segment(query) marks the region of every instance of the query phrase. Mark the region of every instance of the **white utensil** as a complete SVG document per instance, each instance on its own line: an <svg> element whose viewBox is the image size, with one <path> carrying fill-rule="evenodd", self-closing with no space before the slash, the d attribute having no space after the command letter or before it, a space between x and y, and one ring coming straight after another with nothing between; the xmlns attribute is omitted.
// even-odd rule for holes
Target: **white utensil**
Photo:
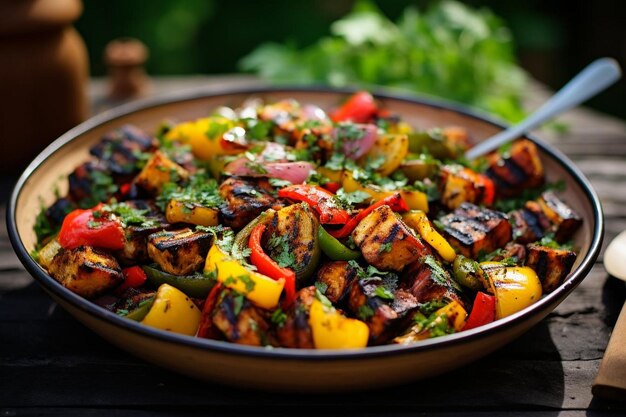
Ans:
<svg viewBox="0 0 626 417"><path fill-rule="evenodd" d="M561 113L586 101L611 85L621 78L621 70L619 65L613 58L600 58L590 64L564 86L541 107L521 122L497 134L473 147L466 152L465 157L470 160L486 154L519 137L523 134L539 126L546 121Z"/></svg>

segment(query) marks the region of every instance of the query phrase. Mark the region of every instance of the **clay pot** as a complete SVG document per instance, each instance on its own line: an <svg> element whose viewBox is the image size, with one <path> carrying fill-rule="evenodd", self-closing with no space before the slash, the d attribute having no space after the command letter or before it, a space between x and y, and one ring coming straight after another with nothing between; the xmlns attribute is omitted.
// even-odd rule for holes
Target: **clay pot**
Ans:
<svg viewBox="0 0 626 417"><path fill-rule="evenodd" d="M16 173L54 139L86 118L88 114L88 103L86 93L88 70L87 52L84 43L71 24L82 12L81 0L2 0L0 4L0 99L0 173Z"/></svg>

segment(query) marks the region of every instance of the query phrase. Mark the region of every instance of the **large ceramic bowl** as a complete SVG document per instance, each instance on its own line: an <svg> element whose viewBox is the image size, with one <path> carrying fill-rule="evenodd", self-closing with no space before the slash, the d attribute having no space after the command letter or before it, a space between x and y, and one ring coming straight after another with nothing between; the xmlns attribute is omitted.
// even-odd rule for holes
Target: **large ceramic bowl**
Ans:
<svg viewBox="0 0 626 417"><path fill-rule="evenodd" d="M49 205L54 199L54 190L57 185L64 194L66 185L64 178L76 166L88 158L88 148L101 138L103 134L124 124L131 123L153 132L159 123L167 118L183 120L205 116L214 108L221 105L237 105L250 96L258 96L272 99L293 98L328 108L335 105L350 92L316 88L263 88L218 93L202 91L128 105L97 116L76 127L55 141L32 162L18 181L8 206L7 219L11 242L23 264L50 296L75 318L112 343L144 360L190 376L230 384L268 389L305 391L350 390L395 384L439 374L461 366L489 354L519 336L550 313L584 278L591 268L599 252L603 229L602 213L598 198L589 183L571 161L550 146L531 138L539 146L549 181L564 180L568 186L562 197L582 215L584 223L575 238L580 252L572 272L561 286L531 306L513 315L477 329L424 341L410 346L387 345L347 351L324 351L250 347L180 335L154 329L120 317L97 306L66 289L49 276L28 254L36 243L32 227L42 199ZM477 141L501 131L503 126L485 117L455 106L418 99L380 94L376 97L415 126L428 127L456 125L465 127Z"/></svg>

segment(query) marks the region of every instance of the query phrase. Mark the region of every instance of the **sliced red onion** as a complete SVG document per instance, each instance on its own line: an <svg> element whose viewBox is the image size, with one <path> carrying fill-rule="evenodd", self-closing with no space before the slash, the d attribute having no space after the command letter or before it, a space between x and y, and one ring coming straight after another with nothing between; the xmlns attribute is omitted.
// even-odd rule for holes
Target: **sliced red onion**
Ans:
<svg viewBox="0 0 626 417"><path fill-rule="evenodd" d="M324 122L330 120L324 110L318 106L310 104L302 106L302 113L303 117L307 120L315 120Z"/></svg>
<svg viewBox="0 0 626 417"><path fill-rule="evenodd" d="M377 138L377 126L373 124L353 124L352 127L362 132L359 138L343 138L339 137L342 131L346 127L336 127L333 131L333 137L337 140L342 140L342 148L348 158L357 159L366 154L371 149Z"/></svg>
<svg viewBox="0 0 626 417"><path fill-rule="evenodd" d="M276 178L286 180L294 184L298 184L303 183L314 169L311 163L302 161L294 162L262 162L250 161L246 156L235 160L226 165L225 171L233 175Z"/></svg>

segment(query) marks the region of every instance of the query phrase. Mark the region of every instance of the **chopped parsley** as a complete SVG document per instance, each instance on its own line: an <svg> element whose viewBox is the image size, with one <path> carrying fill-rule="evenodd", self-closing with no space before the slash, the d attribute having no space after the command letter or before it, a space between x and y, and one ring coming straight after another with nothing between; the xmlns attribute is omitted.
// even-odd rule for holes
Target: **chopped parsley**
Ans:
<svg viewBox="0 0 626 417"><path fill-rule="evenodd" d="M183 187L173 182L165 183L162 190L156 201L157 206L164 211L167 205L171 200L175 200L185 205L188 209L192 209L196 206L206 207L210 208L219 206L224 201L219 193L219 187L217 181L205 173L199 173L190 177L188 184Z"/></svg>
<svg viewBox="0 0 626 417"><path fill-rule="evenodd" d="M358 318L363 321L366 321L375 314L375 312L370 306L366 305L363 305L358 308L357 315Z"/></svg>
<svg viewBox="0 0 626 417"><path fill-rule="evenodd" d="M388 242L380 245L379 249L379 253L386 252L391 252L393 246L392 242Z"/></svg>
<svg viewBox="0 0 626 417"><path fill-rule="evenodd" d="M376 288L375 292L374 290L374 295L383 299L388 300L393 300L395 297L393 293L383 285Z"/></svg>
<svg viewBox="0 0 626 417"><path fill-rule="evenodd" d="M277 262L280 267L287 268L294 268L296 265L296 259L295 255L291 250L289 244L289 237L285 235L280 236L273 233L267 244L273 260Z"/></svg>
<svg viewBox="0 0 626 417"><path fill-rule="evenodd" d="M133 226L148 227L154 227L159 225L159 222L155 219L147 217L145 215L149 213L149 209L138 209L125 202L117 203L118 202L114 202L101 206L97 211L92 212L95 219L106 217L115 216L121 223L123 227ZM97 224L89 224L88 227L93 228L98 228L98 222L89 222Z"/></svg>
<svg viewBox="0 0 626 417"><path fill-rule="evenodd" d="M346 192L343 188L339 188L341 189L337 190L336 197L337 201L343 206L349 208L356 204L362 203L369 199L371 196L366 192L358 190L351 192Z"/></svg>
<svg viewBox="0 0 626 417"><path fill-rule="evenodd" d="M271 318L271 322L277 326L282 327L285 323L287 319L287 314L280 308L278 308L272 313Z"/></svg>
<svg viewBox="0 0 626 417"><path fill-rule="evenodd" d="M574 250L573 242L568 242L561 244L556 241L554 233L548 233L539 241L534 243L542 246L554 249Z"/></svg>

